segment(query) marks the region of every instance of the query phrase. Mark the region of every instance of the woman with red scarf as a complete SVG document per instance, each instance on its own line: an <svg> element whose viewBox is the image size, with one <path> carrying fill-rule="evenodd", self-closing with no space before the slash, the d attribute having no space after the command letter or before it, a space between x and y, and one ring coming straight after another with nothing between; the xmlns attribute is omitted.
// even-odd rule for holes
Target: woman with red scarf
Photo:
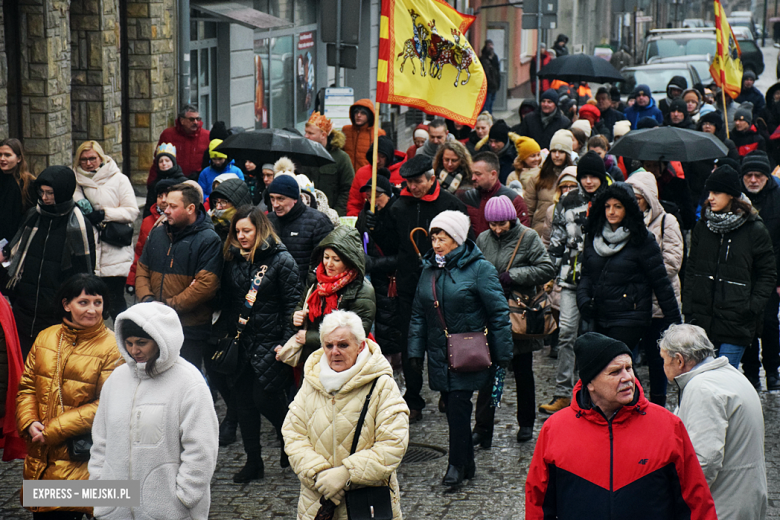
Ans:
<svg viewBox="0 0 780 520"><path fill-rule="evenodd" d="M310 273L308 287L293 316L293 326L301 328L296 335L296 341L303 345L299 366L303 365L310 354L320 348L319 327L324 316L337 309L354 312L361 318L366 334L370 332L375 318L376 308L374 289L371 284L365 277L365 260L361 238L357 230L347 226L338 226L313 251L311 265L316 265L316 281Z"/></svg>

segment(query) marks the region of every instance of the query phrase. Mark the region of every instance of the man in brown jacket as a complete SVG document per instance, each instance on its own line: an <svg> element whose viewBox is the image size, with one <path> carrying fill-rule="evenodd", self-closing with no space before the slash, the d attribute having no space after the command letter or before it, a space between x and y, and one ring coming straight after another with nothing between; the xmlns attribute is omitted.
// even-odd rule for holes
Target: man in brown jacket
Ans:
<svg viewBox="0 0 780 520"><path fill-rule="evenodd" d="M166 223L153 229L148 238L137 266L136 281L136 294L139 302L160 301L176 310L182 323L185 338L180 355L200 369L203 356L203 345L210 335L212 310L209 304L216 294L222 269L222 243L201 203L201 197L197 189L185 183L171 187L167 195Z"/></svg>

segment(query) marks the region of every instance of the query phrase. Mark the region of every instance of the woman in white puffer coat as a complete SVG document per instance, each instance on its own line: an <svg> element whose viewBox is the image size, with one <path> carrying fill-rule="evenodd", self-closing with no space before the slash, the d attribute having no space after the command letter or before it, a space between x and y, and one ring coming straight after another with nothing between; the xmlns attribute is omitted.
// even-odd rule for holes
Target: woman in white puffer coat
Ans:
<svg viewBox="0 0 780 520"><path fill-rule="evenodd" d="M282 429L285 445L291 466L302 483L296 516L300 520L313 520L321 506L321 496L337 504L333 520L347 520L347 512L343 497L346 491L368 486L390 486L393 520L402 519L396 470L406 452L409 436L409 410L393 378L393 371L377 344L366 338L361 319L352 312L335 310L324 318L320 328L321 348L310 355L305 364L303 384L290 407ZM354 432L367 396L375 381L363 427L360 432ZM349 454L355 433L360 435L355 453Z"/></svg>
<svg viewBox="0 0 780 520"><path fill-rule="evenodd" d="M133 243L121 247L109 244L100 239L100 229L105 223L112 222L123 224L132 224L139 215L138 203L129 178L121 172L116 162L105 154L101 146L95 141L84 141L75 152L73 169L76 173L77 187L73 197L93 226L95 232L96 256L96 265L95 274L103 279L109 289L111 307L109 311L112 318L116 319L117 315L127 309L124 297L125 282L134 258ZM85 199L90 203L79 202Z"/></svg>
<svg viewBox="0 0 780 520"><path fill-rule="evenodd" d="M210 499L210 482L216 465L218 452L218 421L209 390L202 373L179 355L184 336L177 313L168 306L155 302L137 304L121 314L116 321L116 336L119 350L127 363L114 370L102 388L99 404L92 427L93 445L88 466L90 480L139 480L141 489L141 506L132 509L120 507L94 507L94 516L98 519L131 519L141 520L157 518L205 520L209 517Z"/></svg>
<svg viewBox="0 0 780 520"><path fill-rule="evenodd" d="M644 220L648 230L652 232L661 251L668 278L672 285L678 305L681 309L681 286L678 274L681 268L684 252L683 239L679 223L674 215L666 213L659 200L657 182L654 175L640 168L630 175L627 182L634 190L639 205L644 214ZM652 321L650 326L640 343L645 353L649 369L650 387L650 401L665 407L667 383L663 368L663 362L657 345L662 333L666 328L663 322L663 314L654 294Z"/></svg>

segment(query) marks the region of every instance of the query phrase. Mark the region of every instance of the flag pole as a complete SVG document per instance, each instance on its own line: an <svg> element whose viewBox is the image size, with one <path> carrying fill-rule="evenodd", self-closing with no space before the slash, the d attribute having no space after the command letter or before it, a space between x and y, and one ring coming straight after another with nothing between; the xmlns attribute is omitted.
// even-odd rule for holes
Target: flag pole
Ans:
<svg viewBox="0 0 780 520"><path fill-rule="evenodd" d="M372 168L372 183L371 188L370 209L371 213L375 212L376 196L377 174L378 146L379 124L380 103L377 101L375 105L375 113L376 115L374 123L373 135ZM394 158L388 158L388 160L392 160Z"/></svg>
<svg viewBox="0 0 780 520"><path fill-rule="evenodd" d="M728 120L726 104L725 80L722 87L722 101L724 110L723 113L724 122L724 126L726 130L727 139L730 139L729 134Z"/></svg>

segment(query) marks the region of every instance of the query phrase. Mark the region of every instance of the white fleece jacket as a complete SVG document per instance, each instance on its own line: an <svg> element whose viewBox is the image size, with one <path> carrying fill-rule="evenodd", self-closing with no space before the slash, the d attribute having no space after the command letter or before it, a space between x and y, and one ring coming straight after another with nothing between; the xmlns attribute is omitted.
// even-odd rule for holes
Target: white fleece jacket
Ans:
<svg viewBox="0 0 780 520"><path fill-rule="evenodd" d="M137 304L118 316L116 322L117 341L120 351L127 363L114 371L103 387L92 430L93 444L89 466L90 480L139 480L141 484L141 505L137 508L95 507L94 514L97 519L159 519L172 520L185 519L206 520L209 514L210 502L210 483L218 457L218 422L210 392L203 376L194 366L179 356L183 335L178 316L172 308L156 302ZM151 378L145 374L145 363L138 364L127 352L121 332L123 320L130 320L145 330L158 344L160 356L156 363L157 374Z"/></svg>

